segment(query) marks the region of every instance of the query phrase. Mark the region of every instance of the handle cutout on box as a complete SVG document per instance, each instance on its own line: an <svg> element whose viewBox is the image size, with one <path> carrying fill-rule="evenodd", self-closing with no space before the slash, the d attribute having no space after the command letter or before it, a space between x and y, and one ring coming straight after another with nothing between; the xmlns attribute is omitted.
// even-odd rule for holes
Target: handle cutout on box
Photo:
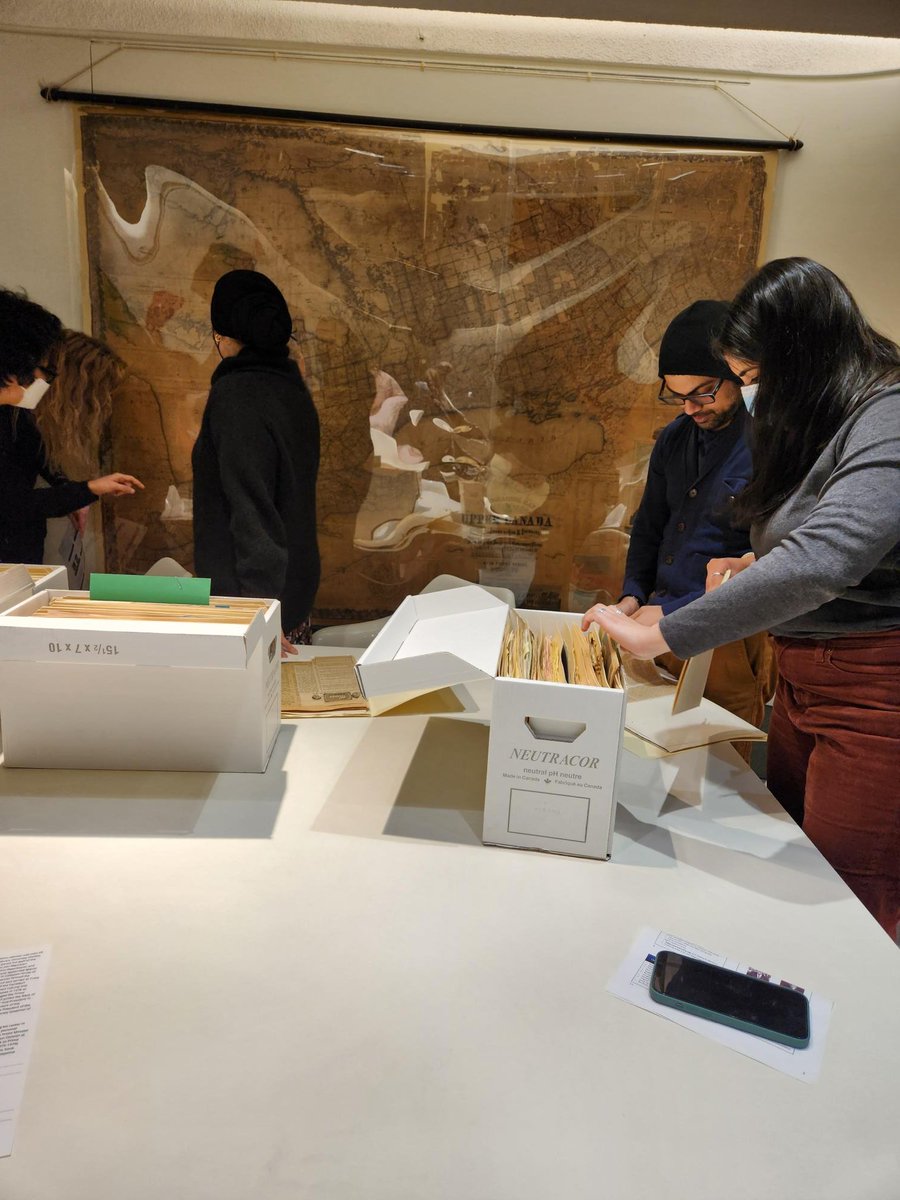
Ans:
<svg viewBox="0 0 900 1200"><path fill-rule="evenodd" d="M524 723L536 740L572 743L588 728L585 723L579 722L563 721L540 717L524 717Z"/></svg>

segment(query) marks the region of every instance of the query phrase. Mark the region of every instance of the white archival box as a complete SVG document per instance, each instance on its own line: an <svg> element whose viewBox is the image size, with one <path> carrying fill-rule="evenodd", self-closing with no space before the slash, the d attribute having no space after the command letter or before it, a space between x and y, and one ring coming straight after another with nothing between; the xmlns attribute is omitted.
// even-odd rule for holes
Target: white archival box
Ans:
<svg viewBox="0 0 900 1200"><path fill-rule="evenodd" d="M273 600L246 625L162 621L34 617L29 615L50 598L60 596L88 597L89 593L55 589L40 592L0 615L0 719L5 767L264 772L280 725L280 603Z"/></svg>
<svg viewBox="0 0 900 1200"><path fill-rule="evenodd" d="M0 564L0 611L4 611L18 604L38 591L59 587L64 589L68 582L66 569L63 565L46 566L35 564Z"/></svg>
<svg viewBox="0 0 900 1200"><path fill-rule="evenodd" d="M494 679L483 834L486 843L597 858L609 858L615 809L614 790L623 739L625 696L621 690L496 677L503 636L510 610L504 602L474 586L406 598L357 663L357 675L374 714L415 694L482 679ZM580 624L582 615L516 609L533 630L550 633L570 623Z"/></svg>

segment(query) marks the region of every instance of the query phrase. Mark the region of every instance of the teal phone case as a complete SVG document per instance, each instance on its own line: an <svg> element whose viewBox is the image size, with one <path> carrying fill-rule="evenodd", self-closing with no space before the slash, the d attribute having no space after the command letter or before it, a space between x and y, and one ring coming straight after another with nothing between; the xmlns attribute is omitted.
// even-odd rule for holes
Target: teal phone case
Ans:
<svg viewBox="0 0 900 1200"><path fill-rule="evenodd" d="M649 990L650 997L656 1002L717 1023L794 1048L801 1049L808 1047L810 1038L808 1033L806 1038L798 1038L740 1020L731 1016L677 999L672 998L656 990L651 983Z"/></svg>

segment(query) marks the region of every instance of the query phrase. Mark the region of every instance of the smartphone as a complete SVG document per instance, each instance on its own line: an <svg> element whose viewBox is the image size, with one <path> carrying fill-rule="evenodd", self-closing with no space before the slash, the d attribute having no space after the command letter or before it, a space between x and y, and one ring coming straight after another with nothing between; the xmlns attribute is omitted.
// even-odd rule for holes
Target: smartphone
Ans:
<svg viewBox="0 0 900 1200"><path fill-rule="evenodd" d="M657 954L649 989L651 998L661 1004L796 1048L807 1048L810 1038L810 1019L808 998L803 992L788 985L777 984L669 951L662 951Z"/></svg>

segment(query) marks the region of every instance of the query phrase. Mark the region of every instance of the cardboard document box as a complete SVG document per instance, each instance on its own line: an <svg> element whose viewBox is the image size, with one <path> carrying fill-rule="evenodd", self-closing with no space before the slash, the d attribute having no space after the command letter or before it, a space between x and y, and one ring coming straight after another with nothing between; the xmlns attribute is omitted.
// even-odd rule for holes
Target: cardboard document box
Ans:
<svg viewBox="0 0 900 1200"><path fill-rule="evenodd" d="M66 567L59 565L13 564L0 563L0 612L13 607L29 597L37 591L55 588L65 588L67 584Z"/></svg>
<svg viewBox="0 0 900 1200"><path fill-rule="evenodd" d="M617 689L496 677L500 653L510 610L507 605L476 586L408 597L357 662L357 675L374 713L385 709L412 695L481 679L494 679L483 834L486 843L597 858L609 858L615 809L615 785L622 748L625 694ZM551 633L572 622L580 626L582 615L525 610L515 611L535 631Z"/></svg>
<svg viewBox="0 0 900 1200"><path fill-rule="evenodd" d="M72 596L88 599L88 593L54 589L40 592L0 615L0 721L2 725L4 764L8 767L264 772L280 725L280 603L271 600L246 623L232 624L161 620L119 620L30 615L51 597Z"/></svg>

